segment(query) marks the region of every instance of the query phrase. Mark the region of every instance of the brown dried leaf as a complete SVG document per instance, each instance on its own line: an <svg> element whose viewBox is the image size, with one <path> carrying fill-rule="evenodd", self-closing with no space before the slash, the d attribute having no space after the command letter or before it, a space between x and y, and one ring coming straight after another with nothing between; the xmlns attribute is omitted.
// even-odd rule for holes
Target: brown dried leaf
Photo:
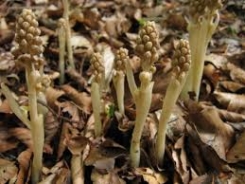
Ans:
<svg viewBox="0 0 245 184"><path fill-rule="evenodd" d="M70 135L70 137L68 134L65 140L65 143L70 151L73 155L81 155L83 150L84 150L86 146L89 142L88 143L88 139L83 136L79 135L73 135L75 136Z"/></svg>
<svg viewBox="0 0 245 184"><path fill-rule="evenodd" d="M60 123L54 116L52 113L52 112L49 111L46 116L45 119L44 130L45 128L45 142L46 144L50 144L53 138L57 133L59 129Z"/></svg>
<svg viewBox="0 0 245 184"><path fill-rule="evenodd" d="M32 148L33 144L30 130L26 128L14 128L10 129L10 134L18 139L28 147L28 148Z"/></svg>
<svg viewBox="0 0 245 184"><path fill-rule="evenodd" d="M107 139L105 140L101 140L104 142L97 144L99 143L90 146L90 149L88 154L85 160L85 165L89 166L90 165L96 166L94 167L97 168L97 169L110 171L114 168L115 160L117 157L125 155L128 152L122 146L112 141L112 140Z"/></svg>
<svg viewBox="0 0 245 184"><path fill-rule="evenodd" d="M18 168L16 167L15 163L7 160L3 159L0 158L0 183L3 184L10 182L10 183L14 183L16 181L17 177Z"/></svg>
<svg viewBox="0 0 245 184"><path fill-rule="evenodd" d="M13 113L11 109L7 100L6 99L1 103L0 108L0 112L3 113L13 114Z"/></svg>
<svg viewBox="0 0 245 184"><path fill-rule="evenodd" d="M16 184L22 184L26 182L28 182L30 171L29 173L30 165L31 161L32 153L31 149L28 149L20 153L17 159L19 164L20 171L19 171L17 180Z"/></svg>
<svg viewBox="0 0 245 184"><path fill-rule="evenodd" d="M48 89L47 87L46 94L45 92L47 102L49 107L52 107L50 108L55 109L56 105L56 102L59 97L65 94L64 91L58 90L54 88L50 87Z"/></svg>
<svg viewBox="0 0 245 184"><path fill-rule="evenodd" d="M57 103L62 110L63 113L68 113L69 116L68 116L71 121L79 121L80 117L79 116L79 111L76 105L69 101L64 101L66 102Z"/></svg>
<svg viewBox="0 0 245 184"><path fill-rule="evenodd" d="M245 112L245 96L243 95L239 95L230 93L218 92L214 92L214 96L219 103L225 108L229 111L238 112L236 113L241 113Z"/></svg>
<svg viewBox="0 0 245 184"><path fill-rule="evenodd" d="M221 117L222 120L232 122L240 122L245 121L245 115L239 113L233 112L232 112L225 110L217 109L218 112L220 117Z"/></svg>
<svg viewBox="0 0 245 184"><path fill-rule="evenodd" d="M80 93L74 88L68 85L64 85L61 87L62 89L65 93L79 108L81 110L87 114L90 114L91 112L92 107L91 102L91 98L88 94L84 92Z"/></svg>
<svg viewBox="0 0 245 184"><path fill-rule="evenodd" d="M93 169L91 176L91 180L92 180L94 184L114 184L112 183L117 184L126 184L126 182L120 178L116 172L112 171L106 174L102 174L97 171L96 169Z"/></svg>
<svg viewBox="0 0 245 184"><path fill-rule="evenodd" d="M45 174L47 177L38 184L50 184L50 183L54 184L67 183L67 181L69 181L70 176L70 172L68 168L67 169L63 162L64 161L60 161L50 169L46 168L43 168L43 170Z"/></svg>
<svg viewBox="0 0 245 184"><path fill-rule="evenodd" d="M235 81L240 82L243 84L245 84L245 71L242 69L231 63L228 63L227 66L228 70L230 70L230 75L231 79Z"/></svg>
<svg viewBox="0 0 245 184"><path fill-rule="evenodd" d="M145 182L147 182L151 184L162 184L167 182L168 181L168 177L162 173L159 173L149 168L136 168L134 172L137 176L142 176Z"/></svg>
<svg viewBox="0 0 245 184"><path fill-rule="evenodd" d="M197 174L192 170L192 172L190 172L191 165L189 163L187 155L185 149L185 138L186 137L182 136L176 142L174 146L174 148L172 152L172 157L175 163L176 170L179 174L184 184L185 183L189 183L191 177L193 177Z"/></svg>
<svg viewBox="0 0 245 184"><path fill-rule="evenodd" d="M0 152L4 152L12 149L17 147L18 141L15 140L11 138L13 138L13 137L10 133L8 129L3 126L5 125L1 123L0 126Z"/></svg>
<svg viewBox="0 0 245 184"><path fill-rule="evenodd" d="M198 133L197 130L190 128L188 128L188 134L193 145L199 150L199 154L198 156L202 158L209 166L219 172L227 173L231 172L231 168L229 166L226 162L226 161L221 158L217 153L217 151L207 144L202 141L201 138ZM203 173L198 173L199 175L201 174L205 174L206 170L206 168ZM194 162L193 164L195 165L196 163ZM205 168L203 165L202 167ZM208 154L208 158L207 156Z"/></svg>
<svg viewBox="0 0 245 184"><path fill-rule="evenodd" d="M245 139L245 130L240 136L233 147L228 151L227 156L227 161L231 163L234 163L245 159L245 149L244 145Z"/></svg>
<svg viewBox="0 0 245 184"><path fill-rule="evenodd" d="M15 63L13 55L9 52L3 52L5 53L1 53L0 56L0 71L1 75L4 75L11 74L11 71L12 73L15 66Z"/></svg>
<svg viewBox="0 0 245 184"><path fill-rule="evenodd" d="M219 82L219 85L225 89L226 90L230 92L234 93L243 89L244 89L245 86L237 82L229 81L223 81Z"/></svg>
<svg viewBox="0 0 245 184"><path fill-rule="evenodd" d="M68 123L66 122L65 121L62 125L60 138L58 148L57 155L57 157L59 160L62 156L67 147L65 143L65 140L68 135L69 132L69 128L72 126Z"/></svg>
<svg viewBox="0 0 245 184"><path fill-rule="evenodd" d="M70 68L68 69L67 69L66 73L68 73L66 74L80 86L78 87L83 87L87 86L87 82L85 78L79 73L74 69Z"/></svg>
<svg viewBox="0 0 245 184"><path fill-rule="evenodd" d="M194 123L197 128L202 141L211 146L215 149L220 158L225 159L226 151L230 148L234 134L234 131L229 124L224 123L220 117L216 108L212 106L207 106L207 105L195 102L189 101L189 114L190 120Z"/></svg>

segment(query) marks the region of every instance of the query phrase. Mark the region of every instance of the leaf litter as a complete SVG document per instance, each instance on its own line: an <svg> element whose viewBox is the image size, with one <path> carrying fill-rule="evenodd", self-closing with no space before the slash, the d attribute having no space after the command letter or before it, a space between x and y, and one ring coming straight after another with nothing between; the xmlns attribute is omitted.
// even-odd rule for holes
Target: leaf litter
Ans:
<svg viewBox="0 0 245 184"><path fill-rule="evenodd" d="M188 101L183 104L180 100L176 105L168 126L166 156L163 168L158 168L154 152L159 112L170 78L172 50L178 38L186 38L186 1L136 1L132 0L100 1L71 0L70 20L72 33L72 43L76 70L68 69L65 72L66 83L60 86L58 82L58 56L59 52L56 28L58 18L62 17L63 10L62 3L50 0L40 1L29 0L25 2L13 1L7 1L0 4L0 42L0 81L6 83L14 92L17 101L21 106L23 111L28 112L26 87L23 71L20 66L16 65L10 52L13 43L15 18L26 5L30 6L36 13L46 45L44 54L46 61L44 71L53 78L52 86L48 88L46 92L48 113L45 118L45 145L43 151L44 156L41 183L122 183L188 183L192 184L203 183L244 183L245 135L244 113L245 107L244 90L245 78L244 51L245 29L244 18L241 12L245 10L241 1L227 1L221 13L221 21L218 29L211 42L205 64L202 83L200 102ZM144 129L142 140L142 158L140 167L132 168L129 163L129 147L135 116L135 107L126 82L125 106L126 110L125 117L118 115L115 95L111 84L112 70L116 49L123 46L129 49L130 60L137 83L140 67L138 58L134 56L132 52L139 27L146 19L155 21L160 32L161 47L159 60L156 64L157 71L154 75L154 84L151 108ZM32 152L32 144L30 131L11 111L9 103L2 94L0 109L0 183L28 183L30 179ZM91 74L89 60L93 51L100 51L106 63L106 85L107 89L103 94L102 103L107 104L102 117L104 124L104 137L94 138L94 118L91 105L90 80Z"/></svg>

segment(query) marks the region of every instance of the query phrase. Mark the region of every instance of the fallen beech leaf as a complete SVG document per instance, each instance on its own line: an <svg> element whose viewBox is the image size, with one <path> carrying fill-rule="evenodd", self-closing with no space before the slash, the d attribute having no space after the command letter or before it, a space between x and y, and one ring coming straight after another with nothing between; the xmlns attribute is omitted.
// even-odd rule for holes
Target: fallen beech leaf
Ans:
<svg viewBox="0 0 245 184"><path fill-rule="evenodd" d="M65 122L64 121L61 128L61 132L59 142L57 154L57 158L60 159L62 156L67 147L65 143L65 140L68 134L69 130L69 129L71 126L69 123Z"/></svg>
<svg viewBox="0 0 245 184"><path fill-rule="evenodd" d="M68 101L64 101L66 102L58 102L56 103L63 113L67 114L69 118L69 120L76 122L78 122L80 119L78 107L72 102Z"/></svg>
<svg viewBox="0 0 245 184"><path fill-rule="evenodd" d="M111 171L114 167L116 157L117 158L126 154L128 152L123 147L112 141L108 139L104 140L101 140L104 142L100 143L95 143L100 145L91 145L90 148L88 155L85 160L85 165L89 166L90 165L96 166L94 167L101 170Z"/></svg>
<svg viewBox="0 0 245 184"><path fill-rule="evenodd" d="M217 109L218 113L222 120L230 122L240 122L245 121L245 115L239 113L227 111L228 110Z"/></svg>
<svg viewBox="0 0 245 184"><path fill-rule="evenodd" d="M232 79L233 80L238 82L242 82L240 83L245 84L245 71L237 66L229 62L227 65L228 70L230 70L230 76Z"/></svg>
<svg viewBox="0 0 245 184"><path fill-rule="evenodd" d="M14 162L13 162L3 159L0 158L0 183L3 184L8 183L8 181L12 183L14 183L16 181L17 177L18 168L15 166Z"/></svg>
<svg viewBox="0 0 245 184"><path fill-rule="evenodd" d="M210 146L202 141L201 138L198 133L197 130L191 129L189 127L188 132L188 134L193 143L198 148L199 152L199 154L201 154L202 159L212 168L216 170L219 173L230 173L231 171L231 169L224 159L220 158L215 149L214 149ZM208 158L207 156L208 154Z"/></svg>
<svg viewBox="0 0 245 184"><path fill-rule="evenodd" d="M189 112L189 117L190 119L195 125L203 142L204 142L209 145L214 149L215 149L220 158L225 159L225 155L227 150L230 148L234 134L234 131L229 124L224 123L220 117L216 108L212 106L208 106L204 104L195 102L189 101L189 108L188 106Z"/></svg>
<svg viewBox="0 0 245 184"><path fill-rule="evenodd" d="M228 151L227 156L227 161L230 163L234 163L245 159L245 149L244 145L245 139L245 131L243 131L243 132L238 139L233 147Z"/></svg>
<svg viewBox="0 0 245 184"><path fill-rule="evenodd" d="M134 172L137 176L142 176L145 182L147 182L151 184L163 184L167 182L168 180L167 175L166 177L163 173L159 173L149 168L136 168Z"/></svg>
<svg viewBox="0 0 245 184"><path fill-rule="evenodd" d="M27 146L28 148L32 148L32 146L33 144L30 130L26 128L14 128L10 129L10 132L12 136L14 136Z"/></svg>
<svg viewBox="0 0 245 184"><path fill-rule="evenodd" d="M13 114L13 113L11 109L7 100L6 99L4 100L3 101L0 106L0 112L3 113Z"/></svg>
<svg viewBox="0 0 245 184"><path fill-rule="evenodd" d="M59 129L60 122L55 118L52 112L48 111L48 112L45 118L44 131L45 129L45 142L46 144L50 144L54 137L57 133Z"/></svg>
<svg viewBox="0 0 245 184"><path fill-rule="evenodd" d="M214 96L221 105L229 111L238 112L236 113L241 113L245 112L245 96L243 95L239 95L230 93L218 92L214 92Z"/></svg>
<svg viewBox="0 0 245 184"><path fill-rule="evenodd" d="M65 143L70 151L73 155L81 155L83 150L84 150L87 144L89 143L87 138L83 136L79 135L72 136L71 134L71 136L67 135L65 142Z"/></svg>
<svg viewBox="0 0 245 184"><path fill-rule="evenodd" d="M65 93L79 108L81 110L87 114L90 114L91 112L92 107L91 102L91 98L87 93L83 92L81 93L79 92L74 88L68 85L64 85L60 88L62 88L62 91L63 89Z"/></svg>
<svg viewBox="0 0 245 184"><path fill-rule="evenodd" d="M172 152L172 157L175 163L175 168L176 170L179 174L181 178L183 183L189 183L190 179L195 177L197 175L191 167L191 166L188 159L187 154L185 150L185 136L181 136L176 142L174 146L174 148Z"/></svg>
<svg viewBox="0 0 245 184"><path fill-rule="evenodd" d="M93 182L93 184L103 184L101 183L106 184L126 184L126 182L120 178L116 172L112 171L106 174L102 174L100 173L95 169L94 168L91 175L91 179Z"/></svg>
<svg viewBox="0 0 245 184"><path fill-rule="evenodd" d="M237 92L241 90L244 90L245 89L245 85L241 84L237 82L231 81L223 81L219 82L219 85L225 89L226 90L233 93Z"/></svg>
<svg viewBox="0 0 245 184"><path fill-rule="evenodd" d="M65 94L65 92L61 90L58 90L54 88L50 87L49 86L46 90L46 94L45 92L47 102L49 107L52 107L50 108L55 109L56 105L56 102L59 97Z"/></svg>
<svg viewBox="0 0 245 184"><path fill-rule="evenodd" d="M13 139L12 140L13 136L9 133L9 130L8 129L4 127L4 124L0 122L0 152L4 152L17 147L18 141Z"/></svg>
<svg viewBox="0 0 245 184"><path fill-rule="evenodd" d="M79 73L74 69L70 68L68 69L67 69L66 73L68 73L66 74L80 86L78 87L85 88L83 87L87 86L87 82L85 78Z"/></svg>
<svg viewBox="0 0 245 184"><path fill-rule="evenodd" d="M31 161L32 153L31 149L28 149L20 153L17 159L18 161L20 170L19 171L16 184L21 184L26 183L29 179L28 174L30 174L29 169L30 171L30 167Z"/></svg>

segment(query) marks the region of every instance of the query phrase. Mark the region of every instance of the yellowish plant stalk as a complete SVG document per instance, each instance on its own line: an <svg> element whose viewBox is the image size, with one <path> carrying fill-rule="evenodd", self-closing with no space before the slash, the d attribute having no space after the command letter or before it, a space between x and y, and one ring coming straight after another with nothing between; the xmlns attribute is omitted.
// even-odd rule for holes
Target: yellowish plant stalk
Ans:
<svg viewBox="0 0 245 184"><path fill-rule="evenodd" d="M102 125L100 113L101 113L101 101L100 88L99 84L95 81L92 82L91 90L92 104L94 117L95 123L94 128L95 132L95 136L97 137L102 135Z"/></svg>
<svg viewBox="0 0 245 184"><path fill-rule="evenodd" d="M59 83L62 84L64 83L65 79L65 52L66 42L65 25L66 24L64 19L60 19L59 22L58 32L59 44L59 68L60 74Z"/></svg>
<svg viewBox="0 0 245 184"><path fill-rule="evenodd" d="M134 167L138 167L140 162L140 142L145 122L150 108L152 96L153 82L151 82L152 74L153 73L147 72L143 72L139 75L141 75L141 85L139 89L134 92L134 96L136 107L136 116L135 125L132 136L130 148L130 153L131 165Z"/></svg>
<svg viewBox="0 0 245 184"><path fill-rule="evenodd" d="M124 90L125 74L121 71L119 71L115 74L117 75L113 78L113 82L116 90L117 97L117 101L119 112L120 112L122 116L123 115L125 114L124 105Z"/></svg>
<svg viewBox="0 0 245 184"><path fill-rule="evenodd" d="M65 28L66 38L67 50L69 66L70 67L73 69L75 69L75 65L74 62L72 46L71 41L71 31L69 21L69 1L67 0L62 0L63 2L64 12L63 16L65 20Z"/></svg>
<svg viewBox="0 0 245 184"><path fill-rule="evenodd" d="M33 64L29 67L26 67L26 74L28 93L29 107L31 127L31 131L33 142L33 151L34 153L32 171L32 183L38 183L40 180L41 171L42 167L42 158L44 142L44 127L43 116L40 114L38 114L37 101L37 93L36 89L37 79L36 72L34 67Z"/></svg>
<svg viewBox="0 0 245 184"><path fill-rule="evenodd" d="M156 147L157 160L159 165L162 166L164 157L165 150L166 146L165 147L166 138L167 124L170 118L172 112L185 83L190 66L191 62L190 55L190 50L188 41L182 40L180 40L174 51L174 54L172 60L173 69L172 72L172 77L167 89L164 99L162 107L162 111L160 117L157 136Z"/></svg>
<svg viewBox="0 0 245 184"><path fill-rule="evenodd" d="M166 133L167 128L167 124L168 122L177 100L183 85L181 87L181 85L178 80L174 80L172 81L171 81L167 89L163 104L162 109L162 110L159 122L157 138L156 146L157 154L157 158L159 165L162 165L165 151Z"/></svg>
<svg viewBox="0 0 245 184"><path fill-rule="evenodd" d="M80 155L72 155L71 162L71 167L72 183L75 184L84 184L84 166L82 158L82 154L78 154Z"/></svg>
<svg viewBox="0 0 245 184"><path fill-rule="evenodd" d="M214 32L218 25L219 21L219 13L218 11L222 6L221 0L206 1L196 0L190 0L190 5L189 9L190 19L188 22L189 40L191 52L191 59L192 61L191 68L188 75L186 84L182 92L181 97L183 100L187 100L189 97L188 92L195 92L195 100L198 100L200 91L202 75L203 75L204 61L208 45Z"/></svg>

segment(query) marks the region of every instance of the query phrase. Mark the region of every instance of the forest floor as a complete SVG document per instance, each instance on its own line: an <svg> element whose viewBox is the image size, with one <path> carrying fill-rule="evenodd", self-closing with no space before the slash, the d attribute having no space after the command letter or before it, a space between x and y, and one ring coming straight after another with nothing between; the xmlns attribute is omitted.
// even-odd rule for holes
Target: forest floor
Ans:
<svg viewBox="0 0 245 184"><path fill-rule="evenodd" d="M220 21L208 47L202 80L200 97L198 102L191 100L183 102L179 100L175 107L168 125L166 147L166 151L163 166L157 165L154 151L158 120L166 90L170 80L171 72L171 59L176 43L179 39L188 39L187 23L188 15L188 0L70 0L70 14L69 18L72 36L71 41L75 65L75 69L69 69L66 64L65 79L63 84L59 84L59 53L58 24L59 20L63 15L63 6L62 1L52 0L8 0L0 2L0 82L6 84L12 90L21 109L28 114L28 105L27 88L24 69L14 59L11 50L14 46L14 42L16 19L24 8L32 9L37 18L41 32L41 37L45 47L43 55L45 61L44 72L53 80L45 92L47 103L48 112L45 118L45 142L43 154L42 184L54 183L58 184L65 183L92 183L101 184L148 183L152 184L169 183L189 183L193 184L208 183L218 183L241 184L245 183L245 131L245 3L241 0L231 0L224 2L220 14ZM129 154L130 142L136 114L134 103L126 83L125 88L125 116L121 117L118 113L115 90L111 79L116 50L122 47L128 48L136 80L141 69L134 50L135 42L140 26L147 21L155 21L159 31L160 51L160 58L155 64L157 69L153 78L154 83L151 107L145 125L141 141L141 157L140 166L136 168L130 166ZM30 182L33 143L30 131L12 111L8 100L1 93L0 114L0 184L9 183L21 184ZM101 53L105 65L108 89L103 95L104 110L101 114L103 125L103 136L98 138L94 137L94 120L91 96L91 74L90 59L93 52Z"/></svg>

